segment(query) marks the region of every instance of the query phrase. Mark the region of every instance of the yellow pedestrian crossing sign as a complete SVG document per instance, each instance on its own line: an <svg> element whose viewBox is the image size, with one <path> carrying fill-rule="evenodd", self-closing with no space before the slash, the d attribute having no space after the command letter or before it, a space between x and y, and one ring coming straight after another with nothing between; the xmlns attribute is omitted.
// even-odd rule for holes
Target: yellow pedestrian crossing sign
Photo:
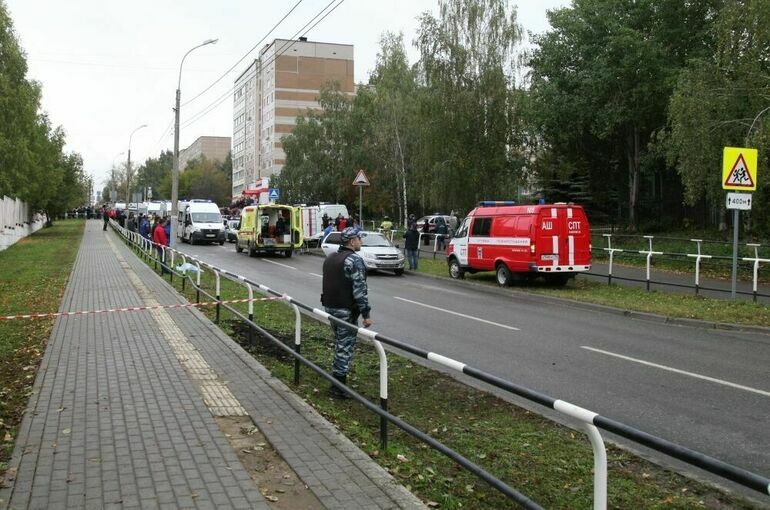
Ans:
<svg viewBox="0 0 770 510"><path fill-rule="evenodd" d="M723 189L728 190L753 191L757 189L757 165L758 153L757 149L747 148L724 147L723 155L722 184Z"/></svg>

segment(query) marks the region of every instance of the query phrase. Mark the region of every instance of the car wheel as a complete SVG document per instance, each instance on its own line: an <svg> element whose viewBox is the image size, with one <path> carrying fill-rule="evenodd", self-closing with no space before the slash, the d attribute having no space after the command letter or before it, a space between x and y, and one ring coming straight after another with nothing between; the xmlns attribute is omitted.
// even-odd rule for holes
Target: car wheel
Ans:
<svg viewBox="0 0 770 510"><path fill-rule="evenodd" d="M456 258L452 258L449 262L449 272L450 276L454 279L464 279L465 272L464 271Z"/></svg>
<svg viewBox="0 0 770 510"><path fill-rule="evenodd" d="M498 285L503 287L510 286L512 282L511 273L510 271L504 263L498 263L496 270L496 278Z"/></svg>
<svg viewBox="0 0 770 510"><path fill-rule="evenodd" d="M255 257L256 255L256 249L254 245L250 243L248 247L248 253L249 257Z"/></svg>
<svg viewBox="0 0 770 510"><path fill-rule="evenodd" d="M400 269L395 269L394 272L396 276L402 276L404 273L404 269L402 268L398 268Z"/></svg>
<svg viewBox="0 0 770 510"><path fill-rule="evenodd" d="M224 245L224 240L220 241L219 240L219 245L222 246Z"/></svg>
<svg viewBox="0 0 770 510"><path fill-rule="evenodd" d="M285 250L284 253L283 252L285 258L291 258L293 253L292 250Z"/></svg>
<svg viewBox="0 0 770 510"><path fill-rule="evenodd" d="M235 249L237 253L241 253L243 252L243 248L236 242L236 244Z"/></svg>

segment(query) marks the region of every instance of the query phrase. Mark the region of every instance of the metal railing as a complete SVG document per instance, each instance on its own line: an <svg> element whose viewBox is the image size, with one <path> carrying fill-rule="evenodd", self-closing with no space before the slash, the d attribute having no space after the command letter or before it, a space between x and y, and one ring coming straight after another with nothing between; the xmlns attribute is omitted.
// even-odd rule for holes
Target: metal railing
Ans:
<svg viewBox="0 0 770 510"><path fill-rule="evenodd" d="M730 293L731 289L724 289L712 287L705 287L701 285L701 274L702 260L730 260L731 257L716 255L709 255L702 253L702 246L703 242L718 243L714 241L705 241L701 239L688 239L689 242L695 243L693 253L677 253L652 250L655 236L642 236L647 242L648 246L646 250L633 250L622 248L613 248L612 241L616 234L601 234L607 240L607 246L600 249L608 254L609 261L607 275L591 271L584 274L593 276L606 277L608 284L612 284L612 279L645 283L647 292L651 289L651 284L689 288L694 289L694 294L699 295L701 290ZM651 279L651 268L654 256L685 259L694 259L694 285L655 280ZM616 254L639 255L645 257L645 279L618 276L613 274L613 266L616 259ZM754 250L754 257L741 257L742 261L751 263L752 273L752 292L736 291L737 294L752 296L754 302L760 297L770 298L770 294L763 294L758 291L758 283L760 263L770 263L770 259L759 257L759 244L747 243L747 247Z"/></svg>
<svg viewBox="0 0 770 510"><path fill-rule="evenodd" d="M599 429L605 430L766 495L770 495L770 479L653 435L576 405L505 380L464 363L434 352L430 352L359 326L337 319L324 311L304 304L268 287L202 261L194 257L189 257L196 262L196 300L200 302L200 291L216 300L218 308L221 300L219 284L220 275L247 287L249 294L248 318L228 304L221 305L248 324L251 332L256 331L276 344L285 351L295 357L294 376L295 384L300 381L300 365L304 364L380 417L380 437L383 448L387 447L387 422L392 423L450 458L525 508L540 508L536 503L451 449L388 412L387 402L388 398L387 362L383 344L420 357L556 411L579 421L592 446L594 461L594 509L607 509L607 463L606 450ZM335 324L354 330L359 338L371 341L377 350L380 363L380 406L378 407L301 355L301 312L328 325ZM278 297L293 308L295 315L295 329L294 348L290 348L254 322L252 286L256 286L262 293ZM216 297L200 288L200 276L204 267L215 273L217 282ZM113 226L133 244L138 244L142 253L147 253L146 240L136 240L137 234L126 231L113 222ZM166 251L177 252L165 246L163 265ZM654 253L651 239L648 252Z"/></svg>

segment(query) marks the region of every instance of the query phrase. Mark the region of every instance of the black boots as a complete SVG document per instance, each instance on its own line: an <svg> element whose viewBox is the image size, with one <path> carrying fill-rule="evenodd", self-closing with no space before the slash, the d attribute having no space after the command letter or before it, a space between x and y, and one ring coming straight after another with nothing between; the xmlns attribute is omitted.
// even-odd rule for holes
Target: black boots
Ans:
<svg viewBox="0 0 770 510"><path fill-rule="evenodd" d="M333 398L343 400L350 399L349 395L341 389L336 386L332 384L329 390L329 395ZM346 384L347 375L340 376L333 374L333 377L342 384Z"/></svg>

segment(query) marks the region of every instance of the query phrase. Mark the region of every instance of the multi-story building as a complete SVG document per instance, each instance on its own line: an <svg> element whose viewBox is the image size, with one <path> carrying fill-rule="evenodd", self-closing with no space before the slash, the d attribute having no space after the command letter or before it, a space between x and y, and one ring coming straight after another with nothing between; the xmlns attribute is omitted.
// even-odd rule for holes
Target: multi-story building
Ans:
<svg viewBox="0 0 770 510"><path fill-rule="evenodd" d="M283 150L281 139L292 132L298 115L304 114L308 109L320 109L318 98L320 87L331 81L337 81L342 92L354 94L354 45L314 42L302 37L298 40L276 39L261 50L260 55L235 81L233 120L233 196L240 195L244 189L253 188L261 179L280 173L285 163L285 154Z"/></svg>
<svg viewBox="0 0 770 510"><path fill-rule="evenodd" d="M207 136L202 136L197 139L188 147L180 151L179 156L179 167L180 171L184 171L188 163L202 156L211 161L224 162L231 149L231 137Z"/></svg>

